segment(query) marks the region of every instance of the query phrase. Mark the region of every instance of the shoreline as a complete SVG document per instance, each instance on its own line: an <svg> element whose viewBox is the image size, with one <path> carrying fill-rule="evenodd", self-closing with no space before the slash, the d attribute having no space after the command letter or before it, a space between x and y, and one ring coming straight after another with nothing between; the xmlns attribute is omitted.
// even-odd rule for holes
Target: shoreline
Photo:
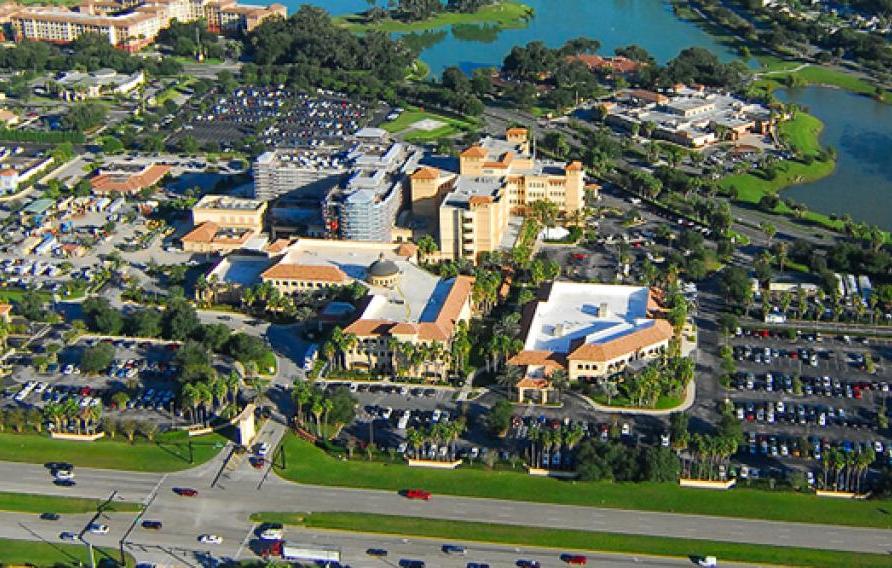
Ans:
<svg viewBox="0 0 892 568"><path fill-rule="evenodd" d="M485 6L472 13L441 12L422 21L406 22L387 18L374 22L366 22L363 13L357 13L334 17L335 22L355 33L362 33L368 31L381 31L391 33L403 33L428 31L455 25L492 25L499 29L516 29L525 27L534 15L533 7L511 0L507 0Z"/></svg>

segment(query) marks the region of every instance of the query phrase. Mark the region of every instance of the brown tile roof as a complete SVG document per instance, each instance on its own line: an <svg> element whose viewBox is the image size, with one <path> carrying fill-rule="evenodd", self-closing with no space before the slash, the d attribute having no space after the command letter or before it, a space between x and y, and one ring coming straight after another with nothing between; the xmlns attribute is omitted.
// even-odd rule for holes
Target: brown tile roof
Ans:
<svg viewBox="0 0 892 568"><path fill-rule="evenodd" d="M480 205L494 202L492 196L476 195L471 195L468 201L470 205Z"/></svg>
<svg viewBox="0 0 892 568"><path fill-rule="evenodd" d="M0 171L0 176L5 176L3 177L17 175L18 172L14 169L10 168L6 168L1 170Z"/></svg>
<svg viewBox="0 0 892 568"><path fill-rule="evenodd" d="M401 243L396 250L396 255L403 257L410 258L415 256L418 250L417 245L410 243Z"/></svg>
<svg viewBox="0 0 892 568"><path fill-rule="evenodd" d="M566 361L563 355L549 351L541 350L527 350L519 352L507 362L512 365L523 366L544 366L552 368L562 368L566 366Z"/></svg>
<svg viewBox="0 0 892 568"><path fill-rule="evenodd" d="M0 121L7 122L17 118L17 116L15 113L5 109L0 109Z"/></svg>
<svg viewBox="0 0 892 568"><path fill-rule="evenodd" d="M185 235L180 240L184 242L205 243L211 243L220 226L212 222L208 221L201 224Z"/></svg>
<svg viewBox="0 0 892 568"><path fill-rule="evenodd" d="M267 253L276 254L281 252L291 244L291 240L289 239L281 238L268 245L265 250Z"/></svg>
<svg viewBox="0 0 892 568"><path fill-rule="evenodd" d="M414 324L405 322L401 322L394 325L389 331L391 335L414 335L418 333L418 327Z"/></svg>
<svg viewBox="0 0 892 568"><path fill-rule="evenodd" d="M138 174L130 175L114 173L109 173L99 174L91 180L92 189L97 193L110 193L114 192L127 193L135 193L145 188L150 187L158 183L170 170L170 166L155 164L147 168L142 172Z"/></svg>
<svg viewBox="0 0 892 568"><path fill-rule="evenodd" d="M570 163L565 167L566 172L567 171L579 171L583 169L581 162L577 161L574 161Z"/></svg>
<svg viewBox="0 0 892 568"><path fill-rule="evenodd" d="M437 169L429 167L421 167L412 174L410 175L411 179L426 180L435 180L439 178L439 172Z"/></svg>
<svg viewBox="0 0 892 568"><path fill-rule="evenodd" d="M337 267L329 265L276 264L265 271L261 274L261 279L316 281L335 283L347 282L348 278L347 275Z"/></svg>
<svg viewBox="0 0 892 568"><path fill-rule="evenodd" d="M515 386L519 388L540 389L545 389L551 386L548 380L540 378L525 377L519 381Z"/></svg>
<svg viewBox="0 0 892 568"><path fill-rule="evenodd" d="M511 135L515 135L528 134L528 130L525 128L517 127L513 127L515 128L508 128L506 131L506 135L511 136Z"/></svg>
<svg viewBox="0 0 892 568"><path fill-rule="evenodd" d="M568 56L568 60L574 60L579 61L588 66L590 70L612 70L621 73L630 73L638 70L642 65L638 62L622 56L610 57L607 58L592 54L578 54L580 55Z"/></svg>
<svg viewBox="0 0 892 568"><path fill-rule="evenodd" d="M656 319L651 326L629 333L611 341L595 344L584 343L567 355L567 360L610 361L671 338L674 333L669 322L663 319Z"/></svg>
<svg viewBox="0 0 892 568"><path fill-rule="evenodd" d="M470 147L464 151L459 155L462 157L486 158L487 154L486 150L482 147L478 145L475 145Z"/></svg>
<svg viewBox="0 0 892 568"><path fill-rule="evenodd" d="M0 303L0 316L5 316L9 315L12 309L12 305L10 304L4 303Z"/></svg>
<svg viewBox="0 0 892 568"><path fill-rule="evenodd" d="M360 319L355 321L343 330L348 333L352 333L360 337L365 337L386 335L395 324L391 321L383 320Z"/></svg>

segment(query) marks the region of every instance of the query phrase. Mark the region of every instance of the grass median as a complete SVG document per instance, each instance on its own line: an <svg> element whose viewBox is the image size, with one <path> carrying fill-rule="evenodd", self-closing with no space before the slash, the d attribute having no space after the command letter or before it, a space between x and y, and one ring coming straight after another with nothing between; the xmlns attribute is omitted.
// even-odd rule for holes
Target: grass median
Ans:
<svg viewBox="0 0 892 568"><path fill-rule="evenodd" d="M634 483L576 482L531 476L522 471L496 471L479 468L462 468L448 471L409 467L400 463L367 462L359 456L348 462L336 459L309 443L290 434L282 441L287 467L275 469L285 479L312 485L350 487L395 491L416 487L438 494L570 505L742 518L892 529L892 503L885 500L852 500L822 499L809 494L740 488L722 492L685 488L669 483Z"/></svg>
<svg viewBox="0 0 892 568"><path fill-rule="evenodd" d="M114 501L106 504L106 500L86 498L53 496L21 493L0 492L0 511L12 512L37 513L51 512L61 514L75 514L96 512L101 507L104 512L135 512L141 509L140 503Z"/></svg>
<svg viewBox="0 0 892 568"><path fill-rule="evenodd" d="M9 539L0 539L0 565L20 565L41 567L78 566L90 566L90 561L86 547L82 544L69 544ZM94 549L95 561L100 562L105 559L120 560L120 553L115 549L98 547ZM126 566L135 566L135 560L128 554L126 558Z"/></svg>
<svg viewBox="0 0 892 568"><path fill-rule="evenodd" d="M720 562L725 561L820 568L841 566L863 568L892 567L892 559L887 555L735 543L718 541L635 535L577 530L568 530L497 524L356 513L313 513L309 514L257 513L251 519L257 522L276 522L309 528L434 538L456 542L480 542L516 546L531 546L570 551L608 552L676 557L700 557L708 555L716 556Z"/></svg>
<svg viewBox="0 0 892 568"><path fill-rule="evenodd" d="M218 454L227 440L217 433L194 438L190 441L185 432L176 432L169 435L160 435L152 442L140 439L131 444L119 437L113 440L103 439L93 442L72 441L52 439L45 435L0 433L0 460L5 461L32 463L44 463L54 461L68 462L76 466L108 469L150 472L164 472L184 470L208 461Z"/></svg>

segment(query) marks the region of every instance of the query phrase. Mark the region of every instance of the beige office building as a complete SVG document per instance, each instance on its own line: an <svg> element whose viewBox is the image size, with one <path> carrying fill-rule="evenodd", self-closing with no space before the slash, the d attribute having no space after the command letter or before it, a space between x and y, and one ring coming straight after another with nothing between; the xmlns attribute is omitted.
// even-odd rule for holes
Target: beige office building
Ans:
<svg viewBox="0 0 892 568"><path fill-rule="evenodd" d="M454 168L424 166L415 171L410 178L413 216L436 220L438 241L442 257L448 259L464 257L473 260L481 253L496 250L505 234L511 214L526 214L535 201L544 200L554 202L562 213L572 213L583 208L585 187L583 166L578 162L564 163L536 159L531 151L528 130L521 128L507 129L504 139L487 138L461 153Z"/></svg>

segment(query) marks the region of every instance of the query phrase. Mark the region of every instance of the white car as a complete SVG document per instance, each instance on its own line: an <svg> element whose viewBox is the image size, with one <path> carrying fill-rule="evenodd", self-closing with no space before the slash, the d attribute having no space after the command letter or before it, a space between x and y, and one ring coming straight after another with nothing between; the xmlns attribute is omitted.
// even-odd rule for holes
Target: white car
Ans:
<svg viewBox="0 0 892 568"><path fill-rule="evenodd" d="M270 449L270 444L266 442L260 443L257 449L257 455L261 457L264 457L269 453Z"/></svg>
<svg viewBox="0 0 892 568"><path fill-rule="evenodd" d="M107 525L96 523L91 523L88 528L89 532L95 534L104 535L109 533L109 528Z"/></svg>
<svg viewBox="0 0 892 568"><path fill-rule="evenodd" d="M74 370L74 366L72 364L68 364L63 367L62 372L63 375L70 375L72 374Z"/></svg>
<svg viewBox="0 0 892 568"><path fill-rule="evenodd" d="M381 417L386 420L390 419L392 415L393 409L390 407L385 407L381 412Z"/></svg>
<svg viewBox="0 0 892 568"><path fill-rule="evenodd" d="M279 528L267 528L261 532L260 537L263 540L281 540L284 534L283 529Z"/></svg>
<svg viewBox="0 0 892 568"><path fill-rule="evenodd" d="M56 479L61 480L70 480L74 479L74 473L70 470L65 469L61 469L56 471L54 475Z"/></svg>
<svg viewBox="0 0 892 568"><path fill-rule="evenodd" d="M211 534L203 534L198 539L200 543L209 544L221 544L223 539L220 536Z"/></svg>

